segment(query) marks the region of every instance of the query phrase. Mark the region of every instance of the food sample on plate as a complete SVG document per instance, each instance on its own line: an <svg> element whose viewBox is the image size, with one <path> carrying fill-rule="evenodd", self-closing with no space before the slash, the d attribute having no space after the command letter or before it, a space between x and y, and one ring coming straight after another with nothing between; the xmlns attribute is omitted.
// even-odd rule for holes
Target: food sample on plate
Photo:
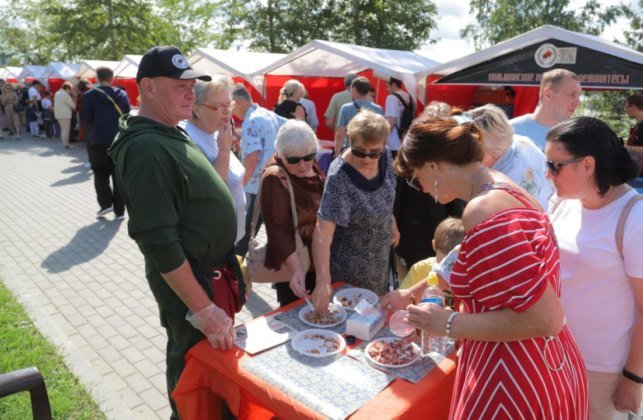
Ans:
<svg viewBox="0 0 643 420"><path fill-rule="evenodd" d="M362 299L362 293L358 293L352 296L342 296L338 298L339 301L342 306L352 308L356 306ZM369 303L373 303L371 302L369 301Z"/></svg>
<svg viewBox="0 0 643 420"><path fill-rule="evenodd" d="M411 341L400 339L394 339L392 340L381 340L373 341L369 346L367 350L369 356L375 361L383 365L395 366L406 365L414 361L418 357L417 348Z"/></svg>
<svg viewBox="0 0 643 420"><path fill-rule="evenodd" d="M342 336L332 331L317 329L311 329L302 331L295 335L291 343L294 350L302 354L310 357L319 358L331 357L341 352L345 347L345 342Z"/></svg>
<svg viewBox="0 0 643 420"><path fill-rule="evenodd" d="M306 321L312 324L321 325L326 325L335 324L339 322L341 318L337 310L331 309L326 313L321 315L315 311L310 311L304 314L304 317Z"/></svg>
<svg viewBox="0 0 643 420"><path fill-rule="evenodd" d="M362 299L364 299L370 304L375 306L378 302L378 296L370 290L358 288L347 288L337 292L334 298L334 301L345 308L352 310L357 306Z"/></svg>
<svg viewBox="0 0 643 420"><path fill-rule="evenodd" d="M309 335L305 335L305 339L315 342L315 347L309 348L307 352L313 354L323 354L335 352L340 349L340 342L336 339L332 337L325 336L321 334L313 334Z"/></svg>

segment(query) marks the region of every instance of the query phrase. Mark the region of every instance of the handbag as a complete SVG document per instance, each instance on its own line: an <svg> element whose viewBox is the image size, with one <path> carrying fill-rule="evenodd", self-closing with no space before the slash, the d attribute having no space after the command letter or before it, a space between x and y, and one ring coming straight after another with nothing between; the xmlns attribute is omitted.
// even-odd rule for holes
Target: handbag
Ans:
<svg viewBox="0 0 643 420"><path fill-rule="evenodd" d="M17 113L25 111L26 107L22 104L21 103L17 103L13 105L13 111Z"/></svg>
<svg viewBox="0 0 643 420"><path fill-rule="evenodd" d="M260 244L256 237L256 226L258 221L260 209L261 186L260 185L254 205L250 236L251 238L249 245L248 254L245 261L246 267L246 275L250 283L254 282L259 283L267 283L288 282L292 276L292 274L284 262L278 270L269 269L265 267L266 244ZM283 168L278 168L285 173L288 185L293 223L295 235L296 253L304 271L307 272L310 266L310 258L308 248L305 246L297 228L298 222L294 194L289 176Z"/></svg>

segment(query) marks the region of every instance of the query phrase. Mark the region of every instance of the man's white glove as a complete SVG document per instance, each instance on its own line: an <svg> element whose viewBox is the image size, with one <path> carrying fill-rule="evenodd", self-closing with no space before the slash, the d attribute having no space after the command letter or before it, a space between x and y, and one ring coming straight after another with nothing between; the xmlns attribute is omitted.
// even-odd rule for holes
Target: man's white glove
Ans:
<svg viewBox="0 0 643 420"><path fill-rule="evenodd" d="M186 319L193 326L202 332L208 339L211 344L214 348L226 350L232 348L235 341L236 336L232 319L221 309L213 303L196 313L188 312Z"/></svg>

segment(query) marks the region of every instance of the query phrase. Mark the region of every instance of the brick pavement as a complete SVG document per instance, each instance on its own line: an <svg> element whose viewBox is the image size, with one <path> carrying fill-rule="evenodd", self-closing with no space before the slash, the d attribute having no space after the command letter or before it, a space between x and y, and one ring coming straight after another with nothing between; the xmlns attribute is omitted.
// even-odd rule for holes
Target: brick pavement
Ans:
<svg viewBox="0 0 643 420"><path fill-rule="evenodd" d="M144 276L143 259L136 245L127 235L126 223L113 220L97 220L94 215L98 209L90 169L85 167L86 153L83 143L70 150L64 150L58 140L32 139L23 134L23 140L0 139L0 276L25 307L37 326L49 340L59 348L67 364L93 394L109 419L153 419L169 417L169 406L166 399L164 368L165 334L159 324L157 308ZM243 323L277 306L274 291L267 285L257 285L238 320Z"/></svg>

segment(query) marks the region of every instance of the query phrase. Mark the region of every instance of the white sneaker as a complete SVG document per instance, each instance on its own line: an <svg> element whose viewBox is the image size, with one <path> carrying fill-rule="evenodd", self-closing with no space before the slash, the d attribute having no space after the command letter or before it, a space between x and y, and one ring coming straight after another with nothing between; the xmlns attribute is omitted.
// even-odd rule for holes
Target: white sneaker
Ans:
<svg viewBox="0 0 643 420"><path fill-rule="evenodd" d="M117 216L115 219L115 220L120 221L126 220L125 219L125 215L119 215L121 216Z"/></svg>
<svg viewBox="0 0 643 420"><path fill-rule="evenodd" d="M97 214L97 218L104 218L104 216L113 211L113 206L109 206L111 207L104 208L98 211Z"/></svg>

